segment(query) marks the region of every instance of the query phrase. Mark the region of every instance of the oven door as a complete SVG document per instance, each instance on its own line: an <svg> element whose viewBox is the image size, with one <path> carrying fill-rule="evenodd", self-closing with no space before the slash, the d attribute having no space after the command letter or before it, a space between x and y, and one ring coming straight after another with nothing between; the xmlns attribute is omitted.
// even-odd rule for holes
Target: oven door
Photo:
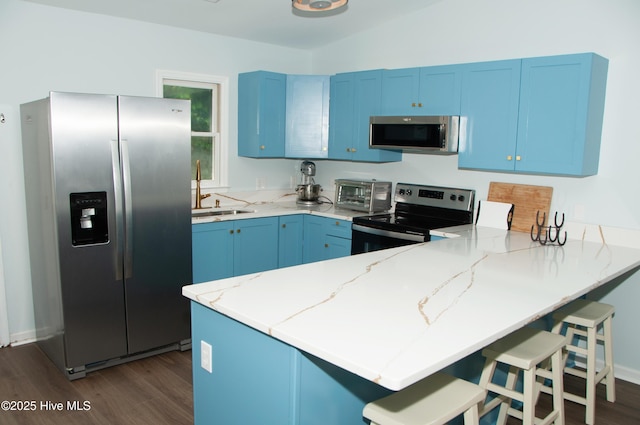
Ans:
<svg viewBox="0 0 640 425"><path fill-rule="evenodd" d="M429 241L429 233L421 234L392 231L369 227L357 224L352 224L352 238L351 253L352 255L374 251L413 244Z"/></svg>

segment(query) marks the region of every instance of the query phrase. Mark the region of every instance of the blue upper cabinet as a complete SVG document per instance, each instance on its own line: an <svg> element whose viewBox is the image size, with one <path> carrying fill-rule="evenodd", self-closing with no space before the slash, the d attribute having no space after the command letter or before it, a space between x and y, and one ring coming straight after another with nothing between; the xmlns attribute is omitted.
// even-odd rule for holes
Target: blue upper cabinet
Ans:
<svg viewBox="0 0 640 425"><path fill-rule="evenodd" d="M585 176L597 174L608 63L607 59L591 53L587 53L468 65L463 75L461 139L459 154L459 167L489 170L552 175Z"/></svg>
<svg viewBox="0 0 640 425"><path fill-rule="evenodd" d="M403 154L399 151L369 148L369 116L380 114L382 70L367 71L339 74L331 77L331 111L330 118L329 159L375 162L383 162L400 161Z"/></svg>
<svg viewBox="0 0 640 425"><path fill-rule="evenodd" d="M516 156L521 158L516 164L516 170L526 172L564 175L585 176L597 174L598 168L608 63L606 59L594 54L577 54L560 56L523 59L522 68L518 132Z"/></svg>
<svg viewBox="0 0 640 425"><path fill-rule="evenodd" d="M514 169L518 114L521 60L509 60L469 64L463 73L462 84L460 137L458 161L459 167L466 168L488 169L506 171Z"/></svg>
<svg viewBox="0 0 640 425"><path fill-rule="evenodd" d="M251 72L239 74L238 79L238 155L248 157L263 158L285 157L285 125L286 103L286 89L287 79L285 74L262 71Z"/></svg>
<svg viewBox="0 0 640 425"><path fill-rule="evenodd" d="M381 98L382 102L381 115L423 115L419 109L418 102L420 77L419 68L407 68L405 69L383 70L382 91Z"/></svg>
<svg viewBox="0 0 640 425"><path fill-rule="evenodd" d="M382 92L382 102L381 115L460 115L460 105L461 85L463 65L445 65L417 68L412 68L389 70L383 71Z"/></svg>
<svg viewBox="0 0 640 425"><path fill-rule="evenodd" d="M422 105L420 115L460 115L461 88L462 72L465 65L447 65L445 66L433 66L420 68L420 78L419 101Z"/></svg>
<svg viewBox="0 0 640 425"><path fill-rule="evenodd" d="M330 76L310 75L287 75L286 104L285 158L327 158L328 154L329 110Z"/></svg>

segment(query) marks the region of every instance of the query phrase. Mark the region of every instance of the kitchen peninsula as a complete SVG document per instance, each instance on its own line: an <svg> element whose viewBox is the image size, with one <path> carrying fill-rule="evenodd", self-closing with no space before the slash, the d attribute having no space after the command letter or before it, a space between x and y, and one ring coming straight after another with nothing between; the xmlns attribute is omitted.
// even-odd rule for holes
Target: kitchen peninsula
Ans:
<svg viewBox="0 0 640 425"><path fill-rule="evenodd" d="M532 242L528 234L464 225L442 233L452 238L183 287L183 294L192 300L195 424L218 423L227 425L253 423L294 424L362 424L361 409L365 403L393 391L401 389L476 352L488 344L604 284L640 267L640 250L607 242L605 231L599 241L586 241L579 232L573 232L563 247ZM211 361L201 358L201 347L212 352Z"/></svg>

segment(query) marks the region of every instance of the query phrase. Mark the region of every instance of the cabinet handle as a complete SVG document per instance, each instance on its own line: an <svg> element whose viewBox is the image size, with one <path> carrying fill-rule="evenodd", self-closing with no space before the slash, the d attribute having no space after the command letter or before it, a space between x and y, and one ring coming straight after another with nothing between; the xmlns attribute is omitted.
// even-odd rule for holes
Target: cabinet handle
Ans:
<svg viewBox="0 0 640 425"><path fill-rule="evenodd" d="M516 161L520 161L521 160L521 156L517 155L516 157Z"/></svg>
<svg viewBox="0 0 640 425"><path fill-rule="evenodd" d="M513 159L511 155L508 155L507 158L508 161L511 161Z"/></svg>
<svg viewBox="0 0 640 425"><path fill-rule="evenodd" d="M411 105L412 107L416 107L416 103L414 101Z"/></svg>
<svg viewBox="0 0 640 425"><path fill-rule="evenodd" d="M356 148L351 148L351 152L354 153L356 152Z"/></svg>
<svg viewBox="0 0 640 425"><path fill-rule="evenodd" d="M337 221L335 222L336 226L339 226L341 224L339 223L341 222Z"/></svg>
<svg viewBox="0 0 640 425"><path fill-rule="evenodd" d="M282 228L286 228L286 224L282 224L281 226Z"/></svg>
<svg viewBox="0 0 640 425"><path fill-rule="evenodd" d="M234 230L232 228L229 232L230 234L234 234Z"/></svg>
<svg viewBox="0 0 640 425"><path fill-rule="evenodd" d="M418 107L422 107L424 105L422 103L418 103Z"/></svg>
<svg viewBox="0 0 640 425"><path fill-rule="evenodd" d="M237 229L236 232L238 234L242 233L241 232L241 229Z"/></svg>
<svg viewBox="0 0 640 425"><path fill-rule="evenodd" d="M330 244L326 243L324 244L325 248L328 248L330 246L328 245Z"/></svg>
<svg viewBox="0 0 640 425"><path fill-rule="evenodd" d="M351 152L351 148L347 147L346 150L346 152Z"/></svg>
<svg viewBox="0 0 640 425"><path fill-rule="evenodd" d="M260 150L264 150L265 149L265 145L261 145L260 148Z"/></svg>

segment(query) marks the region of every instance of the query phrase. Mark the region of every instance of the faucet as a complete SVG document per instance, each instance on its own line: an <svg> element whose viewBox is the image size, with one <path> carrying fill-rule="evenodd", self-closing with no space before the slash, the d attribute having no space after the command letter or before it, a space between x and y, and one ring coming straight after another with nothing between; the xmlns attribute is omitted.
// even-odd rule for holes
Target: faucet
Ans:
<svg viewBox="0 0 640 425"><path fill-rule="evenodd" d="M211 196L211 193L203 195L201 193L201 171L200 160L196 160L196 186L195 205L195 209L199 209L208 208L210 207L202 207L202 200Z"/></svg>

